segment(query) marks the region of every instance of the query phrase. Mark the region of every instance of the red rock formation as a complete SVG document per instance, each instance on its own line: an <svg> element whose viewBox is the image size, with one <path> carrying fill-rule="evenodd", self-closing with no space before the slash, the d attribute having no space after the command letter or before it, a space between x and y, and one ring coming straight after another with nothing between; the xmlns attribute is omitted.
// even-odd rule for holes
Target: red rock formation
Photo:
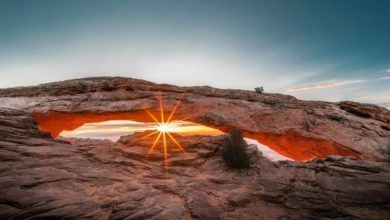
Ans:
<svg viewBox="0 0 390 220"><path fill-rule="evenodd" d="M169 85L161 85L141 80L125 78L109 78L91 78L51 83L32 87L14 88L0 90L0 106L20 109L27 112L34 113L43 130L50 131L54 137L63 129L73 129L87 122L94 122L115 119L127 119L139 121L149 121L142 109L149 109L157 113L159 108L155 93L160 90L164 104L164 111L169 112L175 105L177 101L181 100L181 105L176 114L177 118L194 122L218 129L225 132L234 127L243 130L247 137L252 137L262 143L269 146L281 154L297 160L304 161L317 157L323 157L334 154L377 161L389 161L390 127L388 120L390 116L390 111L376 106L347 102L337 103L304 101L298 100L293 97L279 94L259 94L251 91L233 90L224 90L207 87L180 87ZM186 97L181 99L184 92Z"/></svg>
<svg viewBox="0 0 390 220"><path fill-rule="evenodd" d="M27 112L0 108L0 219L168 219L172 220L219 219L223 220L286 219L390 219L390 193L390 164L335 156L328 157L324 160L318 159L304 163L293 161L273 162L262 156L254 145L247 146L247 152L250 158L250 168L243 170L232 170L227 168L222 158L221 151L224 136L175 136L187 153L183 153L175 147L169 147L168 169L164 168L164 151L161 146L156 147L148 159L144 159L154 139L137 140L146 133L124 136L116 143L105 140L77 139L53 139L38 130L36 121Z"/></svg>
<svg viewBox="0 0 390 220"><path fill-rule="evenodd" d="M362 157L359 153L334 143L325 140L303 137L292 130L282 134L264 133L245 133L245 137L257 140L261 143L268 146L283 155L299 161L305 161L316 158L325 158L329 155L352 156L358 159L362 159ZM145 111L139 111L137 112L130 112L100 113L100 114L89 112L77 113L49 112L44 114L38 113L33 114L39 125L41 131L49 132L53 138L57 137L63 130L73 130L87 123L99 122L111 120L129 120L141 122L154 122L147 114ZM214 128L227 132L233 127L225 126L217 126ZM158 112L154 112L154 115L158 115ZM165 119L170 114L166 114ZM176 116L180 118L184 117Z"/></svg>

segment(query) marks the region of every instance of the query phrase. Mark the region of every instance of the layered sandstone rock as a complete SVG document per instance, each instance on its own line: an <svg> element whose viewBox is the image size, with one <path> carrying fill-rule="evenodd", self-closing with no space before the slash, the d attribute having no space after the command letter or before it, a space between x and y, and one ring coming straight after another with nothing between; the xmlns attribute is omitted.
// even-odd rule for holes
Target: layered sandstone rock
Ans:
<svg viewBox="0 0 390 220"><path fill-rule="evenodd" d="M169 144L168 166L166 169L161 144L145 159L153 139L140 139L144 134L136 134L122 137L118 143L102 140L74 139L61 139L53 140L49 134L38 131L38 125L30 113L9 109L0 108L0 219L174 219L315 219L324 218L353 219L390 219L390 164L335 156L329 157L324 160L317 159L307 163L288 161L274 163L262 156L255 146L250 146L247 150L250 156L251 168L244 170L228 170L222 159L221 152L223 136L211 137L207 136L177 137L187 153L182 152Z"/></svg>
<svg viewBox="0 0 390 220"><path fill-rule="evenodd" d="M389 110L372 105L349 102L333 103L326 102L302 101L290 96L278 94L259 94L251 91L233 90L225 90L208 87L180 87L127 78L109 78L90 78L52 83L36 86L5 89L0 90L0 106L13 108L34 114L35 118L40 124L42 130L51 132L53 137L57 136L62 130L72 130L87 122L95 122L113 119L126 119L140 121L151 121L150 117L145 113L144 109L148 109L157 114L159 110L156 94L160 93L164 104L163 110L167 113L180 101L182 105L177 109L176 118L195 122L222 130L226 132L232 128L238 128L244 131L246 136L257 140L261 143L270 147L281 154L299 161L306 161L315 158L324 158L329 155L353 156L358 159L377 161L389 161L390 139Z"/></svg>

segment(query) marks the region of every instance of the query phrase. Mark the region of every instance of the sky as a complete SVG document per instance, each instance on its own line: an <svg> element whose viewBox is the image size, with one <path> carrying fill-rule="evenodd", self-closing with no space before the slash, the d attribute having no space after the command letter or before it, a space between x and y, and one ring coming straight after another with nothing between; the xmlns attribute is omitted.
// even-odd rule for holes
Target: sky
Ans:
<svg viewBox="0 0 390 220"><path fill-rule="evenodd" d="M296 0L292 1L272 0L241 1L218 0L153 0L127 1L115 0L110 1L96 0L0 0L0 88L31 85L68 79L96 76L123 76L183 86L208 85L214 87L251 90L258 86L264 86L265 92L275 92L292 95L305 100L322 100L331 101L350 100L373 103L390 102L390 0Z"/></svg>

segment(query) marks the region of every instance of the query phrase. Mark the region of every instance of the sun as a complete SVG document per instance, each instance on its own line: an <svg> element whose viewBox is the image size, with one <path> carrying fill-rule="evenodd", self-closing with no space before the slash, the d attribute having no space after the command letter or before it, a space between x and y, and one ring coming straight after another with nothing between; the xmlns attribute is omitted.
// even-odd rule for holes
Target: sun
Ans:
<svg viewBox="0 0 390 220"><path fill-rule="evenodd" d="M159 125L156 129L161 132L168 132L172 131L172 127L168 124L163 124Z"/></svg>
<svg viewBox="0 0 390 220"><path fill-rule="evenodd" d="M181 101L184 97L184 93L182 96L176 103L176 104L170 113L167 119L165 119L163 110L164 108L162 100L161 92L157 97L159 103L160 117L159 121L156 116L151 112L147 109L145 109L146 113L148 114L151 119L157 123L157 125L154 130L139 139L139 140L147 138L156 135L156 136L145 158L147 158L157 145L160 139L163 141L164 159L165 168L167 169L168 165L168 150L167 139L169 138L181 151L185 152L184 148L181 145L171 134L172 131L174 131L173 127L170 122L173 118L176 111L180 105Z"/></svg>

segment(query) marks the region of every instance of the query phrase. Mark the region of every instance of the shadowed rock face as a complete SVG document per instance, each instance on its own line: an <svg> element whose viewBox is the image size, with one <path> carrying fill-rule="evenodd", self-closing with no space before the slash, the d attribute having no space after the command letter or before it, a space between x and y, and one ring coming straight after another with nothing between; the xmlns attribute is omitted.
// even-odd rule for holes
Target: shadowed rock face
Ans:
<svg viewBox="0 0 390 220"><path fill-rule="evenodd" d="M185 149L186 154L173 147L169 149L169 167L165 171L163 151L160 146L145 159L153 139L139 139L142 133L122 137L117 143L100 140L76 139L51 139L49 134L40 132L36 122L30 113L14 110L0 108L0 219L22 219L33 218L60 219L64 218L91 219L290 219L310 219L327 218L350 219L390 219L390 163L366 161L334 156L305 163L289 161L275 163L262 156L255 146L250 146L247 150L250 156L251 168L244 170L228 170L221 157L221 148L224 136L208 136L176 137Z"/></svg>
<svg viewBox="0 0 390 220"><path fill-rule="evenodd" d="M14 88L0 90L0 106L15 108L32 113L40 124L42 130L50 132L54 138L63 130L72 130L88 122L95 122L116 119L126 119L140 121L151 121L143 110L148 109L155 113L160 109L156 97L156 92L161 90L161 95L164 102L164 111L169 112L175 105L177 101L181 99L181 105L176 114L177 119L192 121L227 132L232 128L238 128L244 131L245 136L254 139L270 147L282 155L301 161L309 160L317 157L324 158L329 155L352 156L356 158L377 161L389 161L390 127L389 123L390 111L376 106L351 102L333 103L324 102L302 101L290 96L275 94L259 94L251 91L233 90L224 90L207 87L180 87L169 85L162 85L140 80L125 78L87 78L40 85L32 87Z"/></svg>

